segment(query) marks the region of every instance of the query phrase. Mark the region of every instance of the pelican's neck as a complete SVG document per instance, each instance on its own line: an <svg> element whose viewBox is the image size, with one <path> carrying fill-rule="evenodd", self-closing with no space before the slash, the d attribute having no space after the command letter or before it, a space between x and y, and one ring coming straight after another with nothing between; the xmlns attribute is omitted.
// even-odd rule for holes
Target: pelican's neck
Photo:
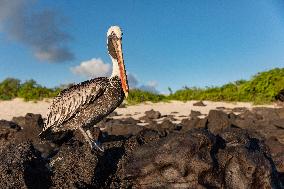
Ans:
<svg viewBox="0 0 284 189"><path fill-rule="evenodd" d="M113 65L113 70L112 71L111 78L117 76L119 77L120 76L120 72L117 60L111 57Z"/></svg>

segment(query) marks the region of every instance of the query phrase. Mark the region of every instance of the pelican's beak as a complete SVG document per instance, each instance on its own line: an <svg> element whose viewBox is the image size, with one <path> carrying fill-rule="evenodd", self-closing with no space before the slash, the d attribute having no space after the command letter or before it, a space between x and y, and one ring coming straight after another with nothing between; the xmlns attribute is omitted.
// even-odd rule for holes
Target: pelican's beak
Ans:
<svg viewBox="0 0 284 189"><path fill-rule="evenodd" d="M126 98L128 97L129 88L128 83L125 67L123 56L122 49L122 40L120 39L119 39L115 40L115 42L116 44L114 45L118 63L120 72L120 78L122 83L122 87Z"/></svg>

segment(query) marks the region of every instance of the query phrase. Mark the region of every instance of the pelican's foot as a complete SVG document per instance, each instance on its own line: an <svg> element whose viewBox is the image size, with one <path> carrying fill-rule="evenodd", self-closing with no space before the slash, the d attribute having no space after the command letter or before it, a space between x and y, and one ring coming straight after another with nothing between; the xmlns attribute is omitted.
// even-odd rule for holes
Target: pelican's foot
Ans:
<svg viewBox="0 0 284 189"><path fill-rule="evenodd" d="M98 140L96 141L92 141L92 145L91 146L92 150L101 151L99 152L104 152L104 149L100 142Z"/></svg>

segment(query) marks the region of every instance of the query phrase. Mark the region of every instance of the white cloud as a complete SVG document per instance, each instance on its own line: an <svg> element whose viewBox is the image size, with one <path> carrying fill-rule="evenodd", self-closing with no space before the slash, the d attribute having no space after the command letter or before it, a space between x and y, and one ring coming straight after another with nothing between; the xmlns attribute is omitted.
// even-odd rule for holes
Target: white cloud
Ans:
<svg viewBox="0 0 284 189"><path fill-rule="evenodd" d="M157 87L158 85L157 81L149 81L147 85L151 87Z"/></svg>
<svg viewBox="0 0 284 189"><path fill-rule="evenodd" d="M73 67L70 68L70 69L74 74L86 77L87 78L103 77L107 77L111 75L112 67L110 64L106 63L105 63L99 58L94 58L89 60L81 62L81 64L77 66Z"/></svg>
<svg viewBox="0 0 284 189"><path fill-rule="evenodd" d="M111 75L112 69L112 65L107 63L104 63L102 59L98 58L92 58L92 59L85 61L81 62L80 65L73 67L70 68L71 72L76 75L82 76L89 79L91 78L102 77L108 77ZM155 93L159 93L159 92L156 88L158 85L157 81L150 81L146 84L141 84L135 75L131 73L127 72L128 84L131 89L135 88Z"/></svg>
<svg viewBox="0 0 284 189"><path fill-rule="evenodd" d="M140 86L139 89L150 92L155 93L159 93L159 92L156 88L158 85L157 81L149 81L148 83Z"/></svg>

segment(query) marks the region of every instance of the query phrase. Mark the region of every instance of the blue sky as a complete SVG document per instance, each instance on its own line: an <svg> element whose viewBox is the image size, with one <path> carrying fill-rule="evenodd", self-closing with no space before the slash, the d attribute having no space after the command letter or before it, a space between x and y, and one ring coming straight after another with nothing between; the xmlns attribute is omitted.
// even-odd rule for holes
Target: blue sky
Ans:
<svg viewBox="0 0 284 189"><path fill-rule="evenodd" d="M174 1L158 0L153 1L143 0L110 1L86 0L82 1L68 0L54 1L41 0L35 1L13 0L0 0L0 5L16 2L15 5L3 6L0 15L0 80L10 76L25 80L32 78L41 84L50 87L57 86L62 83L79 82L88 78L72 72L72 68L92 59L100 59L102 63L111 63L106 47L106 31L110 25L120 25L123 31L123 43L124 57L127 70L138 80L137 86L148 85L156 87L160 92L167 92L168 86L175 90L187 85L202 87L222 84L240 79L248 79L255 73L277 67L284 67L284 3L280 0L240 0L236 1L210 0L178 0ZM63 51L72 54L62 61L50 61L41 50L47 46L41 43L49 43L40 39L34 43L33 39L44 37L45 32L48 34L63 35L64 40L55 41L52 45L63 46ZM14 13L15 9L23 10L33 19L39 19L36 15L42 12L51 11L44 19L53 17L58 20L55 26L48 27L49 21L43 26L32 24L14 29L9 24L16 20L16 23L21 23L21 15ZM20 32L26 26L28 32L33 31L28 38ZM63 32L47 31L53 27Z"/></svg>

